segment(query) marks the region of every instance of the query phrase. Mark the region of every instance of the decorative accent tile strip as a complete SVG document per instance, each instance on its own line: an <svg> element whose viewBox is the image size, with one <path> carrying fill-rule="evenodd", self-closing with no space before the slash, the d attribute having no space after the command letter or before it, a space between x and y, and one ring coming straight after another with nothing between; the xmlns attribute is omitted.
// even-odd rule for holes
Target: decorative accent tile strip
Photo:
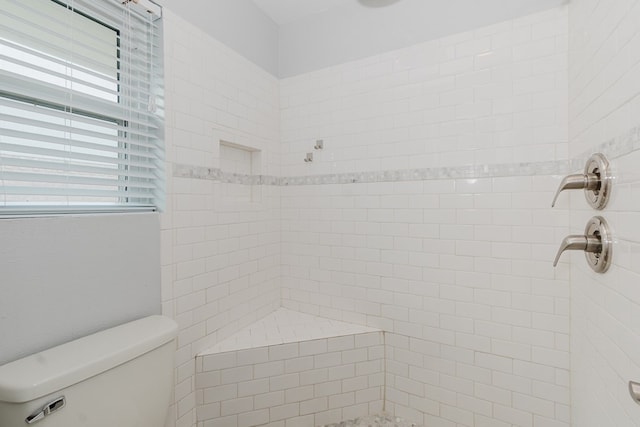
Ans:
<svg viewBox="0 0 640 427"><path fill-rule="evenodd" d="M604 154L610 159L618 158L631 153L640 149L640 125L633 127L626 132L600 144L591 150L584 152L577 157L571 160L571 170L575 171L583 169L588 158L594 153L600 152Z"/></svg>
<svg viewBox="0 0 640 427"><path fill-rule="evenodd" d="M551 162L523 163L453 167L376 171L351 173L288 177L283 177L280 186L293 185L336 184L359 183L393 182L452 179L490 178L495 177L542 175L561 174L568 172L568 161Z"/></svg>
<svg viewBox="0 0 640 427"><path fill-rule="evenodd" d="M217 181L225 183L229 183L249 185L281 185L282 178L268 175L249 175L224 172L219 168L210 168L199 166L194 166L182 164L174 164L173 177L190 178Z"/></svg>
<svg viewBox="0 0 640 427"><path fill-rule="evenodd" d="M606 141L570 160L565 160L542 162L520 163L490 164L450 167L397 170L388 170L348 173L282 177L267 175L246 175L225 172L218 168L211 168L182 164L174 164L173 177L180 177L210 180L236 184L286 186L360 183L393 182L428 180L485 178L517 176L552 175L562 175L581 170L587 160L593 153L601 152L611 159L620 157L640 149L640 125L618 136Z"/></svg>
<svg viewBox="0 0 640 427"><path fill-rule="evenodd" d="M491 178L496 177L566 174L570 169L569 161L552 161L550 162L524 163L467 166L457 167L431 168L400 170L389 170L334 174L282 177L267 175L244 175L225 172L218 168L210 168L180 164L174 165L174 177L202 179L238 184L251 185L263 185L286 186L340 184L414 181L452 179Z"/></svg>

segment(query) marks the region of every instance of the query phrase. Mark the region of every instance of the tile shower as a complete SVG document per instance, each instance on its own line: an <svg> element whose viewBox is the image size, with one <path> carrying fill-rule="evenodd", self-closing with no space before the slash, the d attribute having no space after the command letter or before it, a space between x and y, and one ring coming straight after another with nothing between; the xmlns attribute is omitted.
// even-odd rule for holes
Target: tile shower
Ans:
<svg viewBox="0 0 640 427"><path fill-rule="evenodd" d="M574 195L563 197L553 210L549 206L561 176L578 169L591 151L602 150L624 159L638 147L638 131L627 118L639 110L637 101L625 103L624 114L595 113L589 106L600 103L598 111L615 111L615 99L601 99L593 76L583 77L577 64L595 64L596 75L618 81L597 54L601 38L608 47L613 32L619 51L639 51L633 20L640 8L635 0L616 5L591 39L580 30L596 22L604 2L582 2L279 81L169 11L165 14L166 48L168 209L162 218L163 311L180 322L175 397L170 426L310 426L363 416L380 410L430 427L485 426L565 427L594 425L589 419L604 421L606 409L617 405L613 385L638 371L622 338L613 334L617 358L598 358L610 342L589 332L598 321L585 311L601 295L592 284L572 300L573 277L596 283L577 257L565 257L555 270L550 264L561 238L577 230L588 211ZM355 325L363 329L367 358L382 365L361 391L349 389L349 377L300 385L302 371L285 371L289 367L321 359L336 336L352 336L347 352L358 348L360 332L344 333ZM330 335L305 337L292 341L226 347L277 310L288 310L344 324ZM261 151L259 175L233 174L220 155L220 141ZM590 406L593 396L579 392L571 410L571 363L580 367L606 365L603 375L586 374L576 380L604 385L606 404ZM629 309L637 297L604 278L607 300L595 312L603 319L618 305ZM631 237L619 247L621 272L636 278L631 257L637 242ZM288 402L285 388L271 387L293 373L291 389L312 385L314 392ZM227 197L234 184L260 188L259 199ZM343 353L334 366L308 369L356 370L365 360L350 361ZM616 418L619 425L632 425L632 405L625 400ZM633 175L622 173L622 191L638 191ZM284 369L262 377L259 365L274 362ZM327 340L318 353L300 354L314 340ZM210 390L236 383L235 394L223 395ZM288 353L272 360L273 348L289 344ZM581 322L570 336L572 305ZM575 347L595 350L589 358L579 359ZM604 322L601 334L609 333L620 319ZM575 31L575 53L569 53L569 33ZM631 171L631 161L620 161L620 172ZM615 212L623 212L620 199L611 205ZM240 397L240 386L257 389ZM309 151L314 152L314 162L302 161ZM620 213L622 230L631 221ZM637 63L630 59L622 75ZM322 138L323 150L312 148ZM595 118L597 126L584 125Z"/></svg>

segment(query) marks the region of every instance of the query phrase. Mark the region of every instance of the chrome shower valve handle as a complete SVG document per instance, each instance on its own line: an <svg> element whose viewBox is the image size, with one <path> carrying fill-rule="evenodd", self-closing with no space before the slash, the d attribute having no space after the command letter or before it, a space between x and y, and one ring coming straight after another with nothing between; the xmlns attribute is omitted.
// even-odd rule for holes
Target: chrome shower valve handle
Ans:
<svg viewBox="0 0 640 427"><path fill-rule="evenodd" d="M572 189L583 189L588 203L595 209L602 209L606 206L611 190L612 180L609 171L609 164L606 158L601 153L596 153L591 156L587 162L583 173L570 175L566 176L562 181L555 195L551 206L554 207L560 193L565 190Z"/></svg>
<svg viewBox="0 0 640 427"><path fill-rule="evenodd" d="M591 173L587 174L579 174L569 175L563 178L563 179L555 194L551 207L554 207L558 197L562 191L570 189L582 189L590 191L597 191L600 186L600 179L598 175Z"/></svg>
<svg viewBox="0 0 640 427"><path fill-rule="evenodd" d="M563 252L567 250L580 250L591 253L600 253L602 249L602 244L599 238L594 236L580 235L569 235L564 238L554 260L553 266L556 267Z"/></svg>
<svg viewBox="0 0 640 427"><path fill-rule="evenodd" d="M566 250L581 250L585 252L585 257L589 265L595 272L602 273L606 272L610 266L612 254L612 243L611 234L607 222L601 216L597 216L590 219L586 226L584 235L570 235L564 238L556 255L553 265L555 267L558 263L561 256Z"/></svg>

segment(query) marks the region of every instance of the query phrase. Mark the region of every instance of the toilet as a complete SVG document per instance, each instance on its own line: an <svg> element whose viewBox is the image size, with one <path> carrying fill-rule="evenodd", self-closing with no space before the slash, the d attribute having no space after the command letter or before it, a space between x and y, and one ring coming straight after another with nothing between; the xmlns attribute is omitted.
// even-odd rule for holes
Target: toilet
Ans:
<svg viewBox="0 0 640 427"><path fill-rule="evenodd" d="M0 366L0 427L24 427L32 425L41 427L164 427L173 387L175 344L177 326L174 321L166 317L155 315L114 327Z"/></svg>

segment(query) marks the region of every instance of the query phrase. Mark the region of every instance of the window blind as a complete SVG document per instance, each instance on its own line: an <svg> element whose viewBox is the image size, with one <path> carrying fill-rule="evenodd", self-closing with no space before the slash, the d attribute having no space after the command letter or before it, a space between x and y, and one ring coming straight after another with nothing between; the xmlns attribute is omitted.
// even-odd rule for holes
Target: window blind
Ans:
<svg viewBox="0 0 640 427"><path fill-rule="evenodd" d="M132 210L155 210L163 207L164 195L163 107L161 47L161 18L156 7L153 12L133 1L109 0L0 0L0 214L23 214L57 212L102 212Z"/></svg>

